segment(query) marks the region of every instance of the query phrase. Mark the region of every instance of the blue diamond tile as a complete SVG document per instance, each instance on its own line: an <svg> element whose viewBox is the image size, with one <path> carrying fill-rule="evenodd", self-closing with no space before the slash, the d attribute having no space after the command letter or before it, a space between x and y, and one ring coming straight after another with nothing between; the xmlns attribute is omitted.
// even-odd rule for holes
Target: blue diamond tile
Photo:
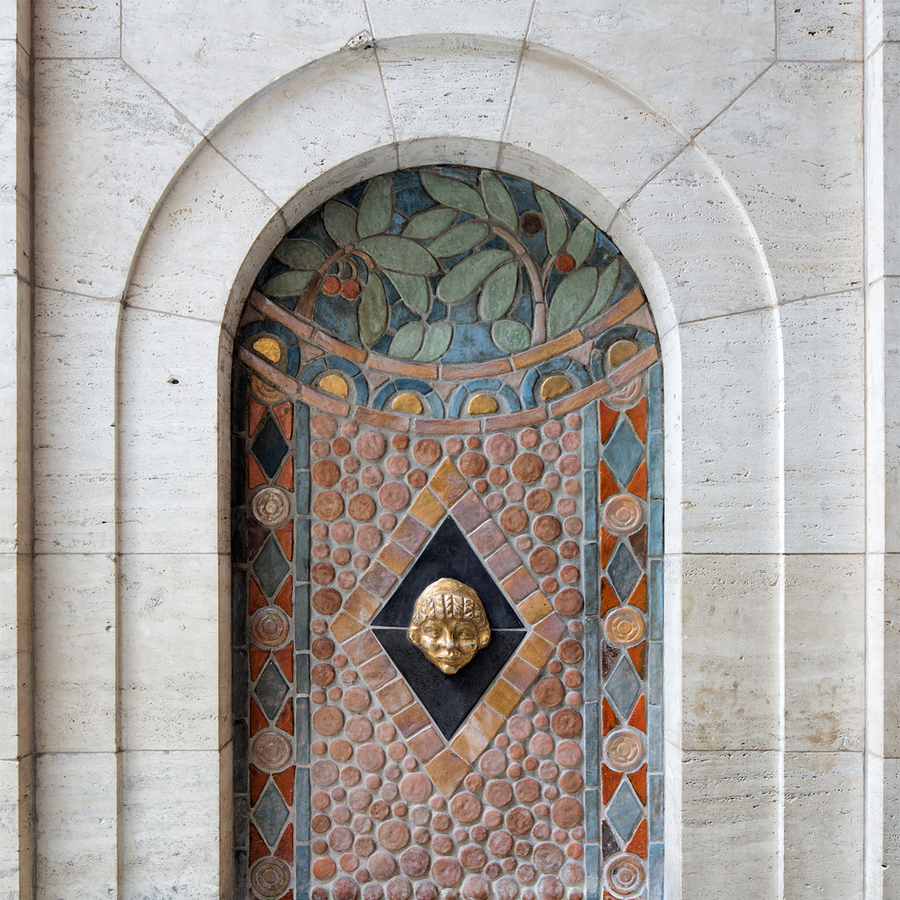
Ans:
<svg viewBox="0 0 900 900"><path fill-rule="evenodd" d="M267 717L272 721L280 711L283 703L289 691L289 687L274 661L270 660L257 683L255 690L255 695Z"/></svg>
<svg viewBox="0 0 900 900"><path fill-rule="evenodd" d="M630 596L641 576L642 570L629 549L625 541L620 541L617 549L607 567L606 573L620 600L624 601Z"/></svg>
<svg viewBox="0 0 900 900"><path fill-rule="evenodd" d="M266 474L271 478L276 474L287 451L288 447L274 418L270 415L254 441L252 447L254 453Z"/></svg>
<svg viewBox="0 0 900 900"><path fill-rule="evenodd" d="M603 452L604 459L615 476L622 485L627 485L631 478L637 465L643 454L643 445L635 433L626 415L620 415L609 441L606 445Z"/></svg>
<svg viewBox="0 0 900 900"><path fill-rule="evenodd" d="M625 843L630 839L643 813L643 808L627 778L623 778L617 791L611 803L607 808L607 818Z"/></svg>
<svg viewBox="0 0 900 900"><path fill-rule="evenodd" d="M285 559L276 539L270 535L259 554L254 564L254 570L257 580L267 595L273 595L289 571L289 565Z"/></svg>
<svg viewBox="0 0 900 900"><path fill-rule="evenodd" d="M269 847L274 847L289 814L289 810L280 793L271 781L254 810L253 815L256 824Z"/></svg>
<svg viewBox="0 0 900 900"><path fill-rule="evenodd" d="M626 719L630 714L640 692L641 683L627 654L622 654L618 664L605 685L607 693L620 714L620 719Z"/></svg>

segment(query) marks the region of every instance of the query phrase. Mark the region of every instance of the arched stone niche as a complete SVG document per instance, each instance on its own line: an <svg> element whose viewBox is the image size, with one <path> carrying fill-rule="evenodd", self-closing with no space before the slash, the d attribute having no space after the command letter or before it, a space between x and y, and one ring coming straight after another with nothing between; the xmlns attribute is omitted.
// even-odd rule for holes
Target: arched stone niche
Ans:
<svg viewBox="0 0 900 900"><path fill-rule="evenodd" d="M628 92L584 65L530 48L509 117L475 121L464 98L443 102L440 66L416 70L415 81L447 113L439 126L412 113L432 101L421 94L394 112L411 114L395 131L384 102L368 90L378 73L369 51L340 54L292 75L257 96L195 150L156 209L134 261L119 332L118 544L122 568L148 555L166 554L166 571L146 565L141 572L143 590L181 578L192 585L194 618L178 662L185 681L160 680L135 659L122 658L122 678L145 686L151 705L124 694L121 709L124 760L141 769L144 750L178 751L178 765L159 776L174 786L190 771L191 809L207 821L221 812L218 838L205 832L185 880L219 881L224 893L232 883L232 687L230 673L230 363L237 323L255 274L290 228L323 201L360 180L402 167L450 162L518 173L569 199L608 233L637 272L657 324L665 373L666 646L680 648L681 550L704 550L713 536L721 552L778 552L780 485L779 351L770 277L752 225L719 171L685 132ZM666 654L666 890L679 891L681 848L681 654L677 649ZM496 71L497 59L517 57L520 48L472 38L469 44L470 84L482 83ZM574 91L597 113L559 123L553 117ZM338 91L349 136L332 128L322 113ZM391 41L397 60L419 58L422 42ZM174 653L170 635L151 639L145 651ZM154 377L164 369L191 391L178 388ZM681 354L691 359L691 378L685 381ZM608 152L596 152L599 133ZM750 440L746 421L756 423Z"/></svg>
<svg viewBox="0 0 900 900"><path fill-rule="evenodd" d="M464 166L433 166L379 175L332 198L292 228L260 270L238 328L233 381L234 458L235 735L237 895L263 898L402 895L431 896L452 887L470 899L532 885L541 898L658 895L663 891L663 378L656 327L636 275L613 242L571 203L518 176ZM480 638L470 651L450 638L478 623Z"/></svg>

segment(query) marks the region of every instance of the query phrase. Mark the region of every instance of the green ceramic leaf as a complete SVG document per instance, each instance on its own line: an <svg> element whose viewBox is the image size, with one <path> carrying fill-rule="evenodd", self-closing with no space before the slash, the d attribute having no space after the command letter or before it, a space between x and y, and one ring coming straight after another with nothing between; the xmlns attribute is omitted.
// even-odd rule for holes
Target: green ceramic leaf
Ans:
<svg viewBox="0 0 900 900"><path fill-rule="evenodd" d="M437 262L427 250L413 240L395 235L378 235L360 240L359 247L367 253L380 265L385 269L419 275L427 275L436 274L439 270Z"/></svg>
<svg viewBox="0 0 900 900"><path fill-rule="evenodd" d="M397 332L391 344L390 353L393 357L408 359L415 355L422 345L424 330L423 325L418 322L410 322L400 328Z"/></svg>
<svg viewBox="0 0 900 900"><path fill-rule="evenodd" d="M596 229L587 219L583 219L575 229L568 243L567 251L574 259L576 268L580 267L586 260L594 245Z"/></svg>
<svg viewBox="0 0 900 900"><path fill-rule="evenodd" d="M429 289L427 279L420 275L408 275L396 272L388 272L387 276L396 288L404 303L411 309L421 314L427 313L429 301Z"/></svg>
<svg viewBox="0 0 900 900"><path fill-rule="evenodd" d="M548 337L553 339L569 331L587 309L595 295L598 282L599 272L596 268L590 267L573 272L565 277L556 290L550 303L547 324Z"/></svg>
<svg viewBox="0 0 900 900"><path fill-rule="evenodd" d="M402 231L403 236L413 239L431 239L445 231L456 219L458 215L458 210L441 207L424 211L412 217Z"/></svg>
<svg viewBox="0 0 900 900"><path fill-rule="evenodd" d="M429 251L433 256L442 258L451 257L469 251L487 239L489 232L487 224L474 221L467 221L454 227L427 246Z"/></svg>
<svg viewBox="0 0 900 900"><path fill-rule="evenodd" d="M617 258L601 272L596 292L590 305L580 321L588 321L600 313L606 306L616 287L621 269L621 259Z"/></svg>
<svg viewBox="0 0 900 900"><path fill-rule="evenodd" d="M355 243L358 238L356 223L357 219L356 210L344 203L336 201L329 201L324 207L324 222L326 230L338 246L344 246Z"/></svg>
<svg viewBox="0 0 900 900"><path fill-rule="evenodd" d="M362 237L366 237L383 232L389 227L393 210L390 182L383 176L379 176L370 182L360 202L357 226L358 233Z"/></svg>
<svg viewBox="0 0 900 900"><path fill-rule="evenodd" d="M289 271L281 274L268 281L264 288L264 293L269 296L276 297L282 297L298 295L302 292L315 273L308 271Z"/></svg>
<svg viewBox="0 0 900 900"><path fill-rule="evenodd" d="M551 254L558 252L565 242L568 231L565 217L556 200L549 193L539 188L535 193L544 216L546 227L546 234L548 249Z"/></svg>
<svg viewBox="0 0 900 900"><path fill-rule="evenodd" d="M485 206L480 194L474 189L463 182L453 178L442 177L428 171L424 171L419 174L424 187L431 197L443 204L481 218L486 216Z"/></svg>
<svg viewBox="0 0 900 900"><path fill-rule="evenodd" d="M482 176L482 185L485 203L488 211L491 215L500 220L510 228L514 230L518 227L518 217L514 203L506 187L500 178L490 172L484 172Z"/></svg>
<svg viewBox="0 0 900 900"><path fill-rule="evenodd" d="M387 327L388 319L388 310L385 289L380 277L374 273L370 273L367 284L363 292L358 309L359 330L363 343L370 345L376 342L382 335Z"/></svg>
<svg viewBox="0 0 900 900"><path fill-rule="evenodd" d="M449 305L459 302L472 294L495 269L510 258L512 254L507 250L490 249L467 257L452 268L441 281L438 290L441 299Z"/></svg>
<svg viewBox="0 0 900 900"><path fill-rule="evenodd" d="M325 252L316 244L307 240L284 240L276 248L273 255L279 260L295 269L315 270L326 258Z"/></svg>
<svg viewBox="0 0 900 900"><path fill-rule="evenodd" d="M478 309L481 319L488 321L494 321L505 315L512 305L516 295L518 263L512 262L503 266L488 277L482 290Z"/></svg>
<svg viewBox="0 0 900 900"><path fill-rule="evenodd" d="M510 353L518 352L527 348L531 340L531 332L524 324L510 320L502 320L495 323L492 330L492 336L495 343L499 348Z"/></svg>
<svg viewBox="0 0 900 900"><path fill-rule="evenodd" d="M419 361L430 362L440 358L449 348L453 333L452 325L446 322L441 322L431 326L427 329L421 350L416 354L415 359Z"/></svg>

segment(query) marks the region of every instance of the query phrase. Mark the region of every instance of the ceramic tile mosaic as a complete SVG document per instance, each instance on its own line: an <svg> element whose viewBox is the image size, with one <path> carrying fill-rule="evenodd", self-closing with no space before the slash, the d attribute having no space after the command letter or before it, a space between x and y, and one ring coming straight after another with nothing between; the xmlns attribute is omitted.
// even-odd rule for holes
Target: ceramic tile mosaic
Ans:
<svg viewBox="0 0 900 900"><path fill-rule="evenodd" d="M240 323L234 372L236 852L241 890L256 900L457 900L585 900L662 897L662 376L652 318L634 274L611 241L569 203L520 178L488 171L436 166L379 176L334 198L298 224L262 267ZM449 675L436 668L406 636L417 597L438 578L455 578L477 593L490 626L490 640L465 667Z"/></svg>

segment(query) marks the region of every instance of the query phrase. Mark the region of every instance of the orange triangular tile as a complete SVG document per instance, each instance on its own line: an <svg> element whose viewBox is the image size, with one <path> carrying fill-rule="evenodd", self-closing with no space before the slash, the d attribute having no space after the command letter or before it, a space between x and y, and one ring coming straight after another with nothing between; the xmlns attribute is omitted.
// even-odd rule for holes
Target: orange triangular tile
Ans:
<svg viewBox="0 0 900 900"><path fill-rule="evenodd" d="M254 435L260 422L266 411L267 408L250 397L248 404L248 417L249 423L248 428L248 432L251 437Z"/></svg>
<svg viewBox="0 0 900 900"><path fill-rule="evenodd" d="M259 832L251 822L250 827L250 846L249 861L251 864L262 857L269 855L269 851Z"/></svg>
<svg viewBox="0 0 900 900"><path fill-rule="evenodd" d="M606 578L603 578L601 592L601 617L605 615L609 610L619 605L619 601L612 586Z"/></svg>
<svg viewBox="0 0 900 900"><path fill-rule="evenodd" d="M633 663L638 676L643 680L644 674L644 668L646 657L646 642L644 641L634 647L628 649L628 653Z"/></svg>
<svg viewBox="0 0 900 900"><path fill-rule="evenodd" d="M605 698L602 702L602 732L604 736L618 724L618 720L609 703Z"/></svg>
<svg viewBox="0 0 900 900"><path fill-rule="evenodd" d="M603 900L616 900L609 892L604 889L603 894Z"/></svg>
<svg viewBox="0 0 900 900"><path fill-rule="evenodd" d="M282 859L289 864L293 863L294 844L293 837L293 823L289 823L275 852L274 855ZM293 767L290 771L293 778ZM292 801L288 800L289 805Z"/></svg>
<svg viewBox="0 0 900 900"><path fill-rule="evenodd" d="M288 561L292 561L293 549L293 522L289 521L286 525L276 531L276 535L284 551Z"/></svg>
<svg viewBox="0 0 900 900"><path fill-rule="evenodd" d="M272 653L288 681L293 682L294 662L294 653L293 642L287 646Z"/></svg>
<svg viewBox="0 0 900 900"><path fill-rule="evenodd" d="M633 551L639 565L644 568L646 564L647 548L647 526L643 525L636 533L631 536L630 540Z"/></svg>
<svg viewBox="0 0 900 900"><path fill-rule="evenodd" d="M648 609L647 600L646 578L642 577L628 601L628 604L636 607L646 614Z"/></svg>
<svg viewBox="0 0 900 900"><path fill-rule="evenodd" d="M250 774L250 793L251 805L255 806L259 799L268 781L269 777L267 773L263 772L252 764L249 766Z"/></svg>
<svg viewBox="0 0 900 900"><path fill-rule="evenodd" d="M292 600L293 586L292 579L288 579L283 586L274 602L283 609L288 615L292 615Z"/></svg>
<svg viewBox="0 0 900 900"><path fill-rule="evenodd" d="M646 699L645 695L641 695L629 719L628 724L632 727L646 734Z"/></svg>
<svg viewBox="0 0 900 900"><path fill-rule="evenodd" d="M249 601L249 611L251 615L259 609L267 605L263 594L255 579L250 578Z"/></svg>
<svg viewBox="0 0 900 900"><path fill-rule="evenodd" d="M283 466L281 472L277 481L277 485L290 492L294 491L294 469L292 456L288 456L286 461Z"/></svg>
<svg viewBox="0 0 900 900"><path fill-rule="evenodd" d="M603 765L602 767L602 801L604 805L609 803L623 776L621 772L616 772Z"/></svg>
<svg viewBox="0 0 900 900"><path fill-rule="evenodd" d="M284 731L289 734L293 735L294 731L294 699L289 697L282 712L279 716L276 722L276 727Z"/></svg>
<svg viewBox="0 0 900 900"><path fill-rule="evenodd" d="M642 858L647 858L647 853L648 835L647 820L643 819L633 837L626 848L626 852L634 854Z"/></svg>
<svg viewBox="0 0 900 900"><path fill-rule="evenodd" d="M605 569L617 544L618 538L605 528L601 528L600 551L600 555L601 567Z"/></svg>
<svg viewBox="0 0 900 900"><path fill-rule="evenodd" d="M642 442L646 442L647 397L644 397L636 406L627 410L627 414L633 425L637 435Z"/></svg>
<svg viewBox="0 0 900 900"><path fill-rule="evenodd" d="M251 680L255 681L259 676L265 663L268 658L268 651L262 649L252 644L249 649L249 655Z"/></svg>
<svg viewBox="0 0 900 900"><path fill-rule="evenodd" d="M273 779L289 807L292 805L294 792L295 768L292 766L287 769L279 773L273 775Z"/></svg>
<svg viewBox="0 0 900 900"><path fill-rule="evenodd" d="M273 412L285 437L290 440L292 435L293 421L293 404L290 400L273 408ZM642 402L646 403L646 399Z"/></svg>
<svg viewBox="0 0 900 900"><path fill-rule="evenodd" d="M619 492L618 484L604 461L600 463L600 496L601 504L614 495Z"/></svg>
<svg viewBox="0 0 900 900"><path fill-rule="evenodd" d="M267 479L259 466L251 456L248 456L248 483L251 490L263 484L267 484Z"/></svg>
<svg viewBox="0 0 900 900"><path fill-rule="evenodd" d="M251 737L255 735L260 731L268 726L268 720L255 700L251 698L250 703L249 725Z"/></svg>
<svg viewBox="0 0 900 900"><path fill-rule="evenodd" d="M618 411L607 406L602 401L599 405L600 419L601 441L604 445L607 441L618 416Z"/></svg>
<svg viewBox="0 0 900 900"><path fill-rule="evenodd" d="M629 773L628 777L641 803L645 805L647 801L647 774L648 768L646 762L637 772Z"/></svg>
<svg viewBox="0 0 900 900"><path fill-rule="evenodd" d="M627 491L632 494L646 500L647 496L647 472L646 463L642 461L631 481L628 486Z"/></svg>

